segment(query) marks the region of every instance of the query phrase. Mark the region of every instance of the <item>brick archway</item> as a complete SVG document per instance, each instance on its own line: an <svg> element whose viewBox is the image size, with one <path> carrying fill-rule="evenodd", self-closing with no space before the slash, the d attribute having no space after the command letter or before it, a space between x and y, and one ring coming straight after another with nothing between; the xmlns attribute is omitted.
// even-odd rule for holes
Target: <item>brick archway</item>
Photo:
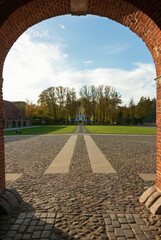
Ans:
<svg viewBox="0 0 161 240"><path fill-rule="evenodd" d="M161 193L161 20L160 16L161 2L158 0L153 1L149 0L144 1L140 0L69 0L16 0L13 2L9 0L0 0L0 75L0 193L5 187L5 166L4 151L3 128L2 90L3 76L3 67L5 58L13 44L24 31L35 24L49 18L65 14L80 15L93 14L102 17L106 17L124 25L139 36L146 44L151 53L156 67L157 99L157 170L156 187ZM150 190L149 194L154 190Z"/></svg>

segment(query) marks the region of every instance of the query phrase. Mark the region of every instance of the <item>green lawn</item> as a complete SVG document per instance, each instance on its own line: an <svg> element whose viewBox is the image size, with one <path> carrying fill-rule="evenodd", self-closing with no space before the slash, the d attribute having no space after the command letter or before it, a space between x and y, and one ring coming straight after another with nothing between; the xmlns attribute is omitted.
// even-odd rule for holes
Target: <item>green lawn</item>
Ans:
<svg viewBox="0 0 161 240"><path fill-rule="evenodd" d="M5 131L4 129L4 135L32 135L49 134L63 134L75 132L73 131L75 130L77 126L73 126L59 125L53 125L55 126L51 125L53 126L44 126L29 128L23 129L19 129L21 130L21 134L17 134L16 132L16 128L15 130L9 130Z"/></svg>
<svg viewBox="0 0 161 240"><path fill-rule="evenodd" d="M144 127L127 126L85 126L86 130L91 133L98 134L128 134L145 135L156 135L156 128Z"/></svg>

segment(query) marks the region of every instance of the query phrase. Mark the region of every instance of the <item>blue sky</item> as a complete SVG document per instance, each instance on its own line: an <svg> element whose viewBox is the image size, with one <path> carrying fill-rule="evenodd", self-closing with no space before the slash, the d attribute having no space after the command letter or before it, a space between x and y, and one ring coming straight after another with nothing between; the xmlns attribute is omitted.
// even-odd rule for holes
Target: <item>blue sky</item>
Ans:
<svg viewBox="0 0 161 240"><path fill-rule="evenodd" d="M124 104L128 104L130 97L134 97L136 104L141 96L146 96L155 97L155 69L152 57L144 42L127 28L117 23L106 18L88 15L79 17L71 16L62 16L49 19L38 24L27 30L15 43L11 49L6 59L4 67L4 99L12 101L15 100L32 100L35 104L38 99L39 94L45 89L51 86L57 86L61 85L65 87L74 87L79 93L79 88L84 85L109 85L115 87L120 93ZM15 90L13 93L13 87Z"/></svg>

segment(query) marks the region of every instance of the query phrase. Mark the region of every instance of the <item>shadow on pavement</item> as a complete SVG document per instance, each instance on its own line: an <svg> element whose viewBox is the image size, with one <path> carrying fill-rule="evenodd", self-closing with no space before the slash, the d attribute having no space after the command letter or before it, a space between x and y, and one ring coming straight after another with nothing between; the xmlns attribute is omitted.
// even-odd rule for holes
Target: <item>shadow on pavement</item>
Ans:
<svg viewBox="0 0 161 240"><path fill-rule="evenodd" d="M22 209L18 208L12 215L4 216L6 215L0 215L0 240L15 239L43 239L48 240L46 239L55 240L62 240L64 239L69 240L73 240L77 239L75 238L70 235L70 231L69 229L67 230L69 233L65 232L61 229L55 226L57 215L56 213L41 212L38 213L31 205L26 202L22 202L22 206L23 205L27 206L30 211L31 212L22 212ZM59 222L59 219L56 221Z"/></svg>
<svg viewBox="0 0 161 240"><path fill-rule="evenodd" d="M31 138L33 138L39 135L7 135L5 136L4 137L4 142L7 143L15 142L25 140Z"/></svg>

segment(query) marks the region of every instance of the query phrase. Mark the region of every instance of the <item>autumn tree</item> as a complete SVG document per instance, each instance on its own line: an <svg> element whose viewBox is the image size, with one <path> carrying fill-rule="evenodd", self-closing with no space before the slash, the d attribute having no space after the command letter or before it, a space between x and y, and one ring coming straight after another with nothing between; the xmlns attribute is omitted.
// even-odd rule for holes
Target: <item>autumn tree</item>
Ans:
<svg viewBox="0 0 161 240"><path fill-rule="evenodd" d="M75 122L74 121L78 112L78 105L77 101L76 92L74 88L71 89L67 88L66 95L66 116L67 122L69 122L69 118L70 118L71 122Z"/></svg>
<svg viewBox="0 0 161 240"><path fill-rule="evenodd" d="M36 116L37 107L36 104L35 104L31 101L27 99L26 101L25 108L25 113L27 117L30 121L30 124L32 124L34 119Z"/></svg>
<svg viewBox="0 0 161 240"><path fill-rule="evenodd" d="M123 106L119 106L117 112L118 110L118 118L117 123L120 124L128 124L129 120L129 108L125 105Z"/></svg>
<svg viewBox="0 0 161 240"><path fill-rule="evenodd" d="M97 96L98 100L98 105L99 119L101 123L103 121L104 123L105 117L105 105L104 90L104 86L102 85L101 84L98 88L98 92Z"/></svg>
<svg viewBox="0 0 161 240"><path fill-rule="evenodd" d="M132 98L130 98L129 105L129 118L132 119L135 117L135 113L136 107L134 101L134 99Z"/></svg>
<svg viewBox="0 0 161 240"><path fill-rule="evenodd" d="M46 106L47 109L48 111L48 117L50 117L50 118L55 120L56 122L57 120L57 100L56 91L55 87L51 87L44 90L43 91L39 96L38 103L38 104L42 106L43 106L44 110Z"/></svg>
<svg viewBox="0 0 161 240"><path fill-rule="evenodd" d="M75 118L78 111L78 107L76 95L76 92L74 88L71 89L66 87L59 86L57 87L51 87L44 90L42 92L39 96L38 103L37 116L45 120L51 124L60 121L62 124L65 120L67 122L71 121L73 122Z"/></svg>
<svg viewBox="0 0 161 240"><path fill-rule="evenodd" d="M110 120L111 118L113 125L114 123L117 119L118 115L117 109L119 105L122 102L120 93L118 92L113 88L111 88L110 97Z"/></svg>
<svg viewBox="0 0 161 240"><path fill-rule="evenodd" d="M142 119L147 115L152 108L152 103L149 97L144 97L142 96L136 107L136 117Z"/></svg>
<svg viewBox="0 0 161 240"><path fill-rule="evenodd" d="M110 122L110 114L109 116L110 110L110 104L111 90L111 86L105 86L104 89L104 94L105 102L104 100L105 108L105 112L106 122Z"/></svg>
<svg viewBox="0 0 161 240"><path fill-rule="evenodd" d="M98 90L97 87L96 87L93 85L91 85L90 88L91 102L91 115L93 116L93 120L95 124L96 117L96 113L97 103Z"/></svg>
<svg viewBox="0 0 161 240"><path fill-rule="evenodd" d="M65 109L65 105L66 93L67 89L61 86L57 86L59 87L56 87L56 90L57 102L59 106L60 121L61 120L62 122L65 117L65 111L66 113Z"/></svg>
<svg viewBox="0 0 161 240"><path fill-rule="evenodd" d="M88 122L92 116L95 123L96 119L101 123L105 123L105 121L108 122L112 120L114 123L114 121L117 117L117 108L121 102L121 95L113 88L109 86L99 85L101 86L96 87L92 85L90 86L83 86L80 90L80 94L84 110L84 113L88 120Z"/></svg>
<svg viewBox="0 0 161 240"><path fill-rule="evenodd" d="M90 91L90 87L89 87L85 85L80 89L80 95L82 103L84 110L84 114L87 118L87 121L90 122L91 114L91 98Z"/></svg>

